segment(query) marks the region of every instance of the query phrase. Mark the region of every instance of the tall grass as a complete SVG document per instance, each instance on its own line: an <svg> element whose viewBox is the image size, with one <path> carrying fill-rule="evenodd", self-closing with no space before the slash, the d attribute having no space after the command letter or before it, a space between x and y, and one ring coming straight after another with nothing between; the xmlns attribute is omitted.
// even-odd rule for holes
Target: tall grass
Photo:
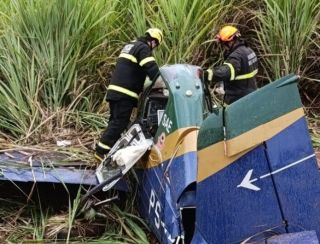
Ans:
<svg viewBox="0 0 320 244"><path fill-rule="evenodd" d="M148 27L158 27L164 32L164 43L154 52L159 65L177 63L190 63L198 65L212 65L221 59L221 49L211 40L217 31L224 23L238 24L245 38L255 39L255 49L259 54L259 61L263 69L259 69L259 79L270 81L292 72L299 74L305 81L320 81L319 63L320 51L320 4L318 0L193 0L132 0L128 1L112 0L1 0L0 4L0 136L24 143L41 144L67 131L69 137L74 138L81 132L82 138L89 137L85 144L73 149L70 153L91 158L85 149L97 132L104 126L105 106L102 101L118 54L123 44L143 34ZM77 197L74 203L70 197L69 213L65 213L57 218L51 217L49 212L32 207L32 211L19 205L20 210L33 218L22 217L19 221L14 221L14 215L6 223L11 229L5 232L7 242L22 242L26 236L31 240L42 240L46 238L44 230L48 228L48 220L59 220L61 225L54 229L67 228L67 241L72 240L72 231L78 224L80 229L86 228L84 224L76 219ZM111 206L96 213L108 228L98 242L111 243L144 243L148 241L144 231L145 227L139 218L129 213L134 211L132 206L127 207L125 212ZM319 148L319 116L312 117L313 144ZM311 95L312 106L318 106L318 86L309 85L305 96ZM2 211L0 203L0 217L5 216L6 212L13 212L12 207ZM253 25L256 32L250 31Z"/></svg>
<svg viewBox="0 0 320 244"><path fill-rule="evenodd" d="M258 15L259 21L257 24L257 33L259 49L261 50L262 62L265 69L265 73L271 81L289 73L293 72L302 76L306 76L306 72L309 65L313 63L313 60L306 61L311 52L311 47L318 31L320 14L320 2L317 0L294 0L290 1L284 0L263 0L264 3L261 7L261 11Z"/></svg>
<svg viewBox="0 0 320 244"><path fill-rule="evenodd" d="M72 243L77 241L81 241L85 243L95 242L100 243L149 243L145 231L147 227L141 219L133 214L129 213L128 205L124 209L120 209L111 202L107 205L93 206L77 216L79 206L81 185L79 189L71 187L61 191L59 186L46 185L44 189L40 185L36 185L30 193L24 193L30 196L31 200L27 204L25 196L12 185L1 183L0 188L2 192L5 191L4 198L0 198L0 243L22 243L39 242L51 243L55 242ZM51 200L55 197L61 199L62 204ZM98 198L93 198L93 203L99 202ZM24 187L23 191L28 191L31 189ZM48 191L50 191L51 196L48 196Z"/></svg>
<svg viewBox="0 0 320 244"><path fill-rule="evenodd" d="M315 68L319 44L319 23L320 3L316 0L274 1L276 0L242 1L233 0L217 1L157 0L153 1L137 0L128 1L112 0L83 1L75 0L30 1L22 0L18 1L1 1L0 22L0 129L2 133L11 134L14 138L29 141L38 137L42 134L52 134L55 128L71 127L74 123L79 130L91 129L96 130L102 127L104 119L99 113L104 110L101 104L115 61L121 47L125 42L143 34L146 29L153 26L163 30L165 42L155 53L159 65L170 63L191 63L199 65L211 65L219 60L219 49L211 44L213 34L225 23L241 24L241 29L250 29L251 24L256 26L257 49L260 54L260 62L263 68L258 74L272 80L293 71L304 77L317 77ZM258 8L260 12L254 12Z"/></svg>
<svg viewBox="0 0 320 244"><path fill-rule="evenodd" d="M0 72L1 76L0 91L0 126L2 130L9 131L16 137L24 136L29 132L50 120L54 120L64 108L66 115L77 110L88 112L92 111L96 102L91 98L97 98L94 93L95 81L98 77L95 73L98 65L102 60L108 60L105 55L112 57L113 50L109 49L105 52L105 47L114 41L115 32L117 21L117 14L116 9L119 3L118 1L84 1L80 2L76 0L28 1L22 0L20 1L12 1L3 6L2 18L5 22L0 40Z"/></svg>
<svg viewBox="0 0 320 244"><path fill-rule="evenodd" d="M22 0L18 1L1 1L0 22L0 129L2 133L9 134L16 139L39 142L41 134L53 134L55 129L75 126L77 130L96 130L104 126L104 118L99 114L104 111L103 97L117 56L123 43L142 35L148 27L157 27L163 30L165 41L155 53L159 65L170 63L191 63L199 65L212 65L220 59L218 46L211 45L213 36L224 23L240 23L240 29L248 30L252 24L256 26L257 49L260 54L260 62L263 68L258 74L272 80L293 71L304 77L316 77L314 66L317 59L315 49L319 48L319 15L320 3L315 0L298 0L290 1L260 0L256 3L250 0L244 1L231 0L219 1L157 0L153 1L137 0L128 1L112 0L83 1L75 0L30 1ZM260 11L253 17L254 10L261 8Z"/></svg>
<svg viewBox="0 0 320 244"><path fill-rule="evenodd" d="M190 63L205 62L205 60L197 58L202 47L204 50L206 47L204 43L209 39L212 39L212 31L218 28L221 23L221 20L224 19L228 12L228 7L230 7L230 1L214 1L210 0L197 1L179 0L175 1L165 0L155 0L146 5L150 25L158 27L163 30L165 37L165 41L160 54L156 57L166 63Z"/></svg>
<svg viewBox="0 0 320 244"><path fill-rule="evenodd" d="M0 39L0 113L0 127L1 131L25 142L29 141L39 142L40 135L54 133L55 128L64 128L75 124L78 129L92 128L97 129L103 125L103 118L97 112L103 111L101 104L107 83L121 45L125 42L143 34L146 29L153 26L164 30L165 42L156 54L159 65L167 63L193 63L197 64L206 63L209 57L205 54L208 47L207 40L212 38L212 29L216 30L221 24L223 19L228 17L229 9L235 1L216 1L159 0L153 1L133 0L128 2L122 1L100 0L95 1L63 0L42 1L30 0L1 2L2 35Z"/></svg>
<svg viewBox="0 0 320 244"><path fill-rule="evenodd" d="M219 27L222 21L228 14L228 10L234 1L213 1L205 0L201 1L175 0L177 1L163 0L148 1L142 0L133 0L125 3L123 8L127 14L122 16L122 21L127 23L123 28L124 32L125 42L143 34L146 29L152 27L158 27L163 31L164 37L164 43L155 51L155 55L159 64L176 63L197 62L196 56L198 55L199 49L206 47L205 42L213 37L212 30Z"/></svg>

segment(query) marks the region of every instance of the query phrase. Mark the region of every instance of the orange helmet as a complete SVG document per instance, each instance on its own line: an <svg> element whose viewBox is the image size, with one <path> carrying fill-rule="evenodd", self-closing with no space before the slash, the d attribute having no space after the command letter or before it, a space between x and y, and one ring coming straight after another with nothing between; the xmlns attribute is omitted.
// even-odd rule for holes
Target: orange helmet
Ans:
<svg viewBox="0 0 320 244"><path fill-rule="evenodd" d="M216 40L217 39L222 42L228 42L233 40L235 38L233 37L238 37L240 36L240 32L239 31L236 27L228 25L222 28L216 36Z"/></svg>

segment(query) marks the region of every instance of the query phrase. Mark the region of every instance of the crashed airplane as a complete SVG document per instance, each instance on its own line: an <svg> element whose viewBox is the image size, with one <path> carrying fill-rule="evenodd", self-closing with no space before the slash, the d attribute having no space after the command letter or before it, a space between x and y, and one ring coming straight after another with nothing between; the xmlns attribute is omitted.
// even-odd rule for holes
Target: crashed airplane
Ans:
<svg viewBox="0 0 320 244"><path fill-rule="evenodd" d="M163 82L147 90L142 94L139 105L137 118L133 124L112 149L104 162L94 171L60 168L59 176L68 183L78 183L96 185L86 196L101 190L107 191L113 187L119 187L121 178L134 166L139 179L139 212L148 224L160 243L267 243L272 239L274 244L290 240L296 243L317 243L317 239L320 235L320 178L315 156L310 139L307 125L297 86L298 76L291 74L269 84L226 107L213 107L209 90L199 76L199 67L185 64L167 65L160 69ZM60 182L54 170L47 170L46 176L40 173L43 168L30 172L30 166L19 172L11 165L0 164L2 173L0 178L5 180L22 181L45 181Z"/></svg>

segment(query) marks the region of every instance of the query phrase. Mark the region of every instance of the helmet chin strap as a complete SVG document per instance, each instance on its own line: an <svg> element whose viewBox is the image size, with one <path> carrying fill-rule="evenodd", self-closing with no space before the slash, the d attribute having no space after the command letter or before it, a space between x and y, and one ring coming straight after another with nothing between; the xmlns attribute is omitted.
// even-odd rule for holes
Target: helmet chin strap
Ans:
<svg viewBox="0 0 320 244"><path fill-rule="evenodd" d="M152 41L150 40L147 41L148 46L152 49Z"/></svg>
<svg viewBox="0 0 320 244"><path fill-rule="evenodd" d="M159 45L155 42L157 41L151 40L149 41L147 41L147 42L149 46L152 50L158 46Z"/></svg>
<svg viewBox="0 0 320 244"><path fill-rule="evenodd" d="M236 41L234 40L236 39L232 40L224 44L229 48L227 49L231 50L234 46Z"/></svg>
<svg viewBox="0 0 320 244"><path fill-rule="evenodd" d="M235 41L236 40L232 40L229 47L230 49L230 50L234 47Z"/></svg>

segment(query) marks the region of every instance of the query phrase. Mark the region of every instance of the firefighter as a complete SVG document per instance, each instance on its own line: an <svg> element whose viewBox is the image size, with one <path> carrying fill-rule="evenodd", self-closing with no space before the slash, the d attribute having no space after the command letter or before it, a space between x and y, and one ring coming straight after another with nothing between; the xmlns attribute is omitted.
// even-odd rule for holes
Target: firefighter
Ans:
<svg viewBox="0 0 320 244"><path fill-rule="evenodd" d="M139 94L143 89L144 83L147 75L154 83L160 74L158 66L152 54L152 50L162 43L163 39L163 33L157 28L150 28L145 33L145 35L125 45L118 58L112 78L107 90L107 94L106 98L109 103L110 111L110 116L108 125L104 132L101 135L100 141L96 144L95 157L101 163L111 148L120 137L121 133L125 130L129 123L133 108L137 106Z"/></svg>
<svg viewBox="0 0 320 244"><path fill-rule="evenodd" d="M224 62L222 65L204 70L204 76L205 80L212 84L222 81L224 88L224 103L230 104L236 101L242 97L256 90L257 89L256 80L258 69L257 57L254 51L249 47L245 41L241 39L239 30L233 26L227 25L222 28L216 36L216 40L223 45L224 51Z"/></svg>

